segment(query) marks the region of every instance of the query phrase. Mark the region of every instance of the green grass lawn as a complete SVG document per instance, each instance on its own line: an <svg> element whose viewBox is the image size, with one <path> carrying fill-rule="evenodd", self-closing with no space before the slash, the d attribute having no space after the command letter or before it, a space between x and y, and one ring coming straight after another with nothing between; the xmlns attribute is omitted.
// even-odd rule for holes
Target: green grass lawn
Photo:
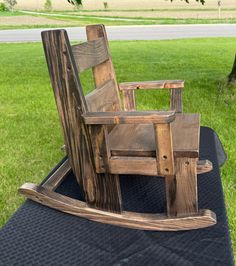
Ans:
<svg viewBox="0 0 236 266"><path fill-rule="evenodd" d="M236 87L229 88L225 86L226 78L231 69L236 48L236 38L217 38L211 39L176 40L168 41L145 41L111 42L111 48L118 81L131 81L165 79L186 79L186 85L184 93L184 112L200 112L202 116L201 124L211 127L217 131L228 155L228 160L222 169L222 177L234 249L236 252L236 177L235 173L236 165ZM4 225L14 212L24 200L16 191L25 182L32 182L39 183L64 155L60 148L63 144L60 127L41 43L29 44L0 44L0 108L1 112L0 123L1 132L0 137L0 226ZM152 91L139 91L137 97L139 109L162 109L168 105L168 98L164 91L160 92ZM92 82L87 72L82 78L86 92L92 89Z"/></svg>

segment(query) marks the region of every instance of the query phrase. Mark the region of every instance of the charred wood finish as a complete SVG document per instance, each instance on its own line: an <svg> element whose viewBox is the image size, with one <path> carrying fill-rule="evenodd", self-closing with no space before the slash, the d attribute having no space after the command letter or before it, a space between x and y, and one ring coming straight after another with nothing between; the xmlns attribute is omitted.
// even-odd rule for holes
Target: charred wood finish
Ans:
<svg viewBox="0 0 236 266"><path fill-rule="evenodd" d="M171 89L178 88L180 89L184 87L184 81L182 80L163 80L159 81L149 81L131 82L119 83L119 89L122 90L129 90L146 89Z"/></svg>
<svg viewBox="0 0 236 266"><path fill-rule="evenodd" d="M170 106L171 110L175 110L177 114L178 113L182 113L183 111L182 100L182 90L184 87L184 81L182 80L164 80L160 81L153 81L131 82L120 83L119 88L123 93L124 110L127 111L132 111L136 110L135 96L135 92L136 90L151 89L171 89Z"/></svg>
<svg viewBox="0 0 236 266"><path fill-rule="evenodd" d="M172 122L175 118L175 113L171 111L143 111L138 112L89 112L83 115L84 120L86 124L91 124L89 125L98 124L103 124L107 125L112 124L145 124L158 123L163 124Z"/></svg>
<svg viewBox="0 0 236 266"><path fill-rule="evenodd" d="M155 124L154 126L156 141L156 150L157 166L158 172L161 176L172 175L175 173L174 159L173 148L172 133L171 124Z"/></svg>
<svg viewBox="0 0 236 266"><path fill-rule="evenodd" d="M64 138L71 167L78 181L85 193L86 200L89 206L115 212L120 212L121 208L121 202L119 188L118 180L108 173L105 180L104 174L97 174L94 160L94 156L88 127L84 122L82 115L87 112L87 105L82 90L80 82L78 78L76 65L72 53L68 38L66 32L62 30L42 32L43 43L52 85L63 130Z"/></svg>
<svg viewBox="0 0 236 266"><path fill-rule="evenodd" d="M65 161L49 178L41 185L45 188L49 190L55 190L63 181L71 170L71 168L70 164L68 160L65 160Z"/></svg>
<svg viewBox="0 0 236 266"><path fill-rule="evenodd" d="M193 158L177 158L175 164L176 170L176 174L171 176L166 176L166 187L167 209L167 214L170 216L180 216L184 214L192 214L198 212L197 188L197 159Z"/></svg>
<svg viewBox="0 0 236 266"><path fill-rule="evenodd" d="M148 230L168 231L189 230L202 228L212 226L216 223L216 218L214 213L209 210L200 210L199 212L192 215L185 215L175 218L171 217L167 218L164 214L152 214L129 212L123 212L119 214L102 211L91 208L85 203L54 192L27 182L20 189L20 193L37 202L61 211L67 213L86 218L87 219L103 223L108 224L135 229Z"/></svg>
<svg viewBox="0 0 236 266"><path fill-rule="evenodd" d="M83 72L84 71L89 68L94 67L97 65L102 63L109 59L109 55L106 43L106 40L103 38L99 38L99 39L72 46L72 50L79 73Z"/></svg>
<svg viewBox="0 0 236 266"><path fill-rule="evenodd" d="M20 188L20 192L29 198L55 209L92 220L126 227L147 230L160 230L171 231L201 228L213 225L216 221L215 214L209 210L198 211L197 188L197 173L205 173L212 170L212 164L208 161L199 161L199 150L200 120L198 114L182 114L182 89L185 83L181 80L171 80L121 83L119 88L123 95L125 111L122 111L118 87L112 62L104 25L92 25L86 27L88 42L71 47L66 32L62 30L47 31L42 33L43 43L52 85L61 122L68 158L41 186L26 184ZM126 212L122 211L122 205L119 178L119 174L134 174L154 176L159 175L165 178L166 188L167 214L146 214ZM154 89L171 89L171 111L136 111L134 92L138 89ZM55 188L64 180L71 169L84 191L86 203L66 197L54 192ZM95 84L95 90L84 97L78 74L89 68L92 68Z"/></svg>
<svg viewBox="0 0 236 266"><path fill-rule="evenodd" d="M86 32L88 41L93 41L98 39L99 38L103 38L106 45L108 51L109 59L104 62L93 67L93 72L96 89L100 87L110 80L114 80L114 86L116 90L116 97L120 103L120 99L120 98L118 90L118 86L114 69L110 53L109 52L109 46L107 36L104 25L92 25L86 27ZM121 104L118 105L116 111L122 110L121 109Z"/></svg>
<svg viewBox="0 0 236 266"><path fill-rule="evenodd" d="M136 110L136 106L135 95L134 90L123 90L123 98L124 110L127 111L134 111Z"/></svg>
<svg viewBox="0 0 236 266"><path fill-rule="evenodd" d="M178 113L182 113L183 112L182 95L182 90L179 88L174 88L176 89L171 89L171 99L170 106L171 110L175 110L177 114Z"/></svg>
<svg viewBox="0 0 236 266"><path fill-rule="evenodd" d="M117 91L115 88L115 82L116 81L112 80L107 81L104 85L97 88L90 93L85 97L87 102L88 110L91 112L100 112L115 111L120 110L120 104L119 100L117 96Z"/></svg>

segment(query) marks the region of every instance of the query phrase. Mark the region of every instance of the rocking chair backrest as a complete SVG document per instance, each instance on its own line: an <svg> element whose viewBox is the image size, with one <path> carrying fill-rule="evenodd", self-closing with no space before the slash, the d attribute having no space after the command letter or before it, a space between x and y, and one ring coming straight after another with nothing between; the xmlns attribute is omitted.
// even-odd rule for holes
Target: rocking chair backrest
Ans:
<svg viewBox="0 0 236 266"><path fill-rule="evenodd" d="M93 73L95 84L96 89L89 94L85 97L87 102L88 110L92 112L101 111L117 111L121 110L121 107L116 79L111 57L109 50L107 38L105 29L103 25L92 25L86 27L86 30L88 42L83 43L72 46L72 50L79 73L91 68L93 69Z"/></svg>
<svg viewBox="0 0 236 266"><path fill-rule="evenodd" d="M82 54L86 46L93 56L96 47L101 47L104 52L107 48L103 45L107 41L103 26L87 27L87 34L89 39L98 38L104 36L102 40L91 42L78 46L74 46L73 51L65 30L58 30L46 31L42 33L42 39L52 85L54 92L56 103L62 126L65 144L70 164L79 184L84 191L86 201L88 205L98 208L105 209L115 212L119 212L121 208L120 189L119 187L118 176L110 176L107 170L104 175L96 173L95 159L99 157L99 151L102 147L94 145L91 135L99 135L103 139L107 133L107 129L103 127L94 129L92 133L89 128L84 122L82 115L91 110L120 110L120 105L115 77L111 60L107 54L98 58L89 55L86 61ZM89 67L93 67L94 78L97 89L87 97L88 105L85 99L80 81L77 73L84 70ZM105 91L110 98L106 98L106 105L101 106L102 100L97 100L95 105L91 104L91 99L98 95L104 100L104 95ZM82 61L78 55L81 54ZM107 163L100 160L100 163ZM101 145L106 142L101 141Z"/></svg>
<svg viewBox="0 0 236 266"><path fill-rule="evenodd" d="M62 30L55 30L51 31L42 32L42 38L51 81L53 88L58 111L63 129L64 139L71 167L80 185L84 188L86 187L85 181L82 177L86 175L92 178L95 173L93 171L93 162L90 155L92 151L91 142L86 133L88 130L82 119L82 114L87 112L87 105L82 90L80 82L78 78L76 65L73 56L71 48L66 31Z"/></svg>

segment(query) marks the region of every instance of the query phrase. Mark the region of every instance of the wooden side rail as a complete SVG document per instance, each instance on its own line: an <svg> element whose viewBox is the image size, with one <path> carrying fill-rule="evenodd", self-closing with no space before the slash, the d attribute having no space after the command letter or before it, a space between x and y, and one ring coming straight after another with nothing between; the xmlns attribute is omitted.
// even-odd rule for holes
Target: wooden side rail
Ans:
<svg viewBox="0 0 236 266"><path fill-rule="evenodd" d="M165 124L174 121L175 117L175 112L173 111L144 111L140 112L88 112L85 114L83 116L85 124L98 124L104 125L115 124L148 124L152 123L161 124Z"/></svg>
<svg viewBox="0 0 236 266"><path fill-rule="evenodd" d="M136 90L143 89L171 89L171 95L170 106L171 110L175 110L178 113L182 113L183 109L182 104L182 90L184 87L184 81L182 80L161 80L157 81L148 81L134 82L130 82L120 83L118 88L122 91L123 95L124 106L124 110L129 111L135 111L136 109L136 104L134 91Z"/></svg>
<svg viewBox="0 0 236 266"><path fill-rule="evenodd" d="M182 80L161 80L157 81L147 81L133 82L129 82L119 83L119 89L122 90L128 90L145 89L165 89L163 88L169 89L173 89L178 88L176 89L184 88L184 81Z"/></svg>

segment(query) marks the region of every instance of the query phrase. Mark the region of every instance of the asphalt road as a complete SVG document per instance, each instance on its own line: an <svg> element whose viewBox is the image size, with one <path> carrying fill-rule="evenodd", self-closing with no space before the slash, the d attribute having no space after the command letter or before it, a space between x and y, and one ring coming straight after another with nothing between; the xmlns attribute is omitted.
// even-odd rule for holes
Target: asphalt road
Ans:
<svg viewBox="0 0 236 266"><path fill-rule="evenodd" d="M202 25L201 24L193 25L157 25L149 26L151 25L143 26L106 26L109 40L152 40L175 39L187 38L210 37L236 37L236 24L206 24ZM41 41L40 32L46 29L29 29L25 30L0 30L0 42L24 42ZM74 27L72 28L65 28L68 32L70 40L84 40L86 39L84 27Z"/></svg>

